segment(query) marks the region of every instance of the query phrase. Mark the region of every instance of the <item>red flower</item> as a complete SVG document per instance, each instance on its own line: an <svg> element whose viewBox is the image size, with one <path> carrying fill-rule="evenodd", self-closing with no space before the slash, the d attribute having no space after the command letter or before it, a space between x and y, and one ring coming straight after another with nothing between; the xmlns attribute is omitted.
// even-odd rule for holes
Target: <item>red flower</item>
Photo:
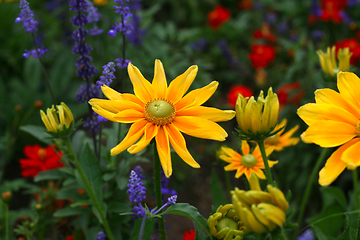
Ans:
<svg viewBox="0 0 360 240"><path fill-rule="evenodd" d="M238 4L238 8L241 9L247 9L247 10L252 8L252 0L241 0Z"/></svg>
<svg viewBox="0 0 360 240"><path fill-rule="evenodd" d="M271 32L271 31L270 27L268 23L263 23L261 29L256 30L253 34L253 38L256 39L264 39L270 42L276 42L277 40L276 36L274 36Z"/></svg>
<svg viewBox="0 0 360 240"><path fill-rule="evenodd" d="M322 0L321 3L321 14L318 18L324 21L331 21L335 23L341 23L343 20L343 18L340 13L346 8L347 4L346 0Z"/></svg>
<svg viewBox="0 0 360 240"><path fill-rule="evenodd" d="M230 19L231 15L230 11L222 6L220 5L218 5L214 10L208 13L208 25L214 29L218 29L221 25Z"/></svg>
<svg viewBox="0 0 360 240"><path fill-rule="evenodd" d="M233 87L232 87L229 92L227 96L228 102L229 105L234 108L236 103L237 97L238 99L238 94L242 94L243 97L249 97L253 96L253 91L249 88L243 85L237 85Z"/></svg>
<svg viewBox="0 0 360 240"><path fill-rule="evenodd" d="M189 230L188 232L184 232L183 239L184 240L195 240L196 233L194 229Z"/></svg>
<svg viewBox="0 0 360 240"><path fill-rule="evenodd" d="M347 39L335 43L336 48L336 52L337 52L339 48L349 48L349 49L352 54L352 55L350 59L350 64L354 65L360 58L360 45L358 41L354 38L350 38L352 39Z"/></svg>
<svg viewBox="0 0 360 240"><path fill-rule="evenodd" d="M286 104L291 103L295 105L299 105L299 103L300 99L304 96L305 92L302 90L299 82L294 82L296 83L292 83L286 84L279 88L277 92L278 99L280 104L280 108L281 108L286 105Z"/></svg>
<svg viewBox="0 0 360 240"><path fill-rule="evenodd" d="M71 235L65 238L67 239L64 240L74 240L74 237Z"/></svg>
<svg viewBox="0 0 360 240"><path fill-rule="evenodd" d="M59 162L62 156L62 151L55 151L52 146L47 146L45 149L40 147L38 144L33 146L25 146L24 150L24 154L29 158L25 159L20 159L20 165L22 169L22 173L21 173L23 177L35 177L39 172L56 168L62 167L65 165L61 162Z"/></svg>
<svg viewBox="0 0 360 240"><path fill-rule="evenodd" d="M252 52L248 55L254 68L267 67L271 61L273 61L275 58L275 50L272 46L268 45L260 44L256 44L258 45L253 45L251 46L252 50Z"/></svg>

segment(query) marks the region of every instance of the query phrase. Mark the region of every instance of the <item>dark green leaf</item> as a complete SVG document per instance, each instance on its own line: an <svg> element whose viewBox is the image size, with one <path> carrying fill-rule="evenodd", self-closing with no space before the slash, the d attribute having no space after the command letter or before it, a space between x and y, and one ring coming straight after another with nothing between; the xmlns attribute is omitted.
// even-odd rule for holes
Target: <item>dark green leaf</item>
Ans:
<svg viewBox="0 0 360 240"><path fill-rule="evenodd" d="M142 239L145 240L149 239L151 236L153 232L155 224L157 220L158 219L149 219L147 218L145 222L145 226L144 228L143 235ZM131 235L131 236L130 240L138 240L139 238L139 234L142 222L143 219L141 218L139 219L137 219L135 223L135 226Z"/></svg>
<svg viewBox="0 0 360 240"><path fill-rule="evenodd" d="M326 236L321 230L321 229L316 226L312 226L312 230L314 231L315 235L316 236L318 240L329 240L329 236Z"/></svg>
<svg viewBox="0 0 360 240"><path fill-rule="evenodd" d="M349 217L346 213L345 216L346 216L345 221L345 225L343 233L337 237L337 240L347 240L351 239L350 236L350 229L349 225L350 227L349 221L350 223Z"/></svg>
<svg viewBox="0 0 360 240"><path fill-rule="evenodd" d="M65 217L72 216L78 214L82 214L86 213L86 209L82 208L74 208L69 207L62 209L56 212L55 212L53 216L56 217Z"/></svg>
<svg viewBox="0 0 360 240"><path fill-rule="evenodd" d="M25 126L21 126L20 129L21 130L28 133L45 144L50 145L52 144L52 139L51 141L52 136L46 132L45 133L46 129L43 127L32 125L23 125Z"/></svg>
<svg viewBox="0 0 360 240"><path fill-rule="evenodd" d="M35 176L34 181L37 182L44 180L50 180L61 179L67 177L67 175L61 171L60 170L59 168L55 168L57 169L53 169L40 172Z"/></svg>
<svg viewBox="0 0 360 240"><path fill-rule="evenodd" d="M119 202L113 202L108 204L108 211L111 212L120 213L129 212L131 211L131 207L127 204Z"/></svg>
<svg viewBox="0 0 360 240"><path fill-rule="evenodd" d="M215 206L225 205L227 202L225 195L223 191L223 188L221 187L219 179L215 171L215 170L212 171L211 180L211 194L214 207Z"/></svg>
<svg viewBox="0 0 360 240"><path fill-rule="evenodd" d="M349 217L349 222L350 226L349 235L349 239L353 240L357 240L360 239L359 233L360 223L360 213L356 213L350 214L344 213L347 214Z"/></svg>
<svg viewBox="0 0 360 240"><path fill-rule="evenodd" d="M347 203L346 198L342 190L336 187L333 187L329 186L327 187L321 188L321 190L323 194L324 203L324 207L325 207L330 204L334 201L337 201L344 210L346 209Z"/></svg>

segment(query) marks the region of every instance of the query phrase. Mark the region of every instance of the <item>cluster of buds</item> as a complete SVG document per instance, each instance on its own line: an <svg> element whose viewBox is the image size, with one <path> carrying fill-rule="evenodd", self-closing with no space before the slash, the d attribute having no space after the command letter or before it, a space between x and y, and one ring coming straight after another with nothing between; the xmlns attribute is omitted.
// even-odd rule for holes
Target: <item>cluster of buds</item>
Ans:
<svg viewBox="0 0 360 240"><path fill-rule="evenodd" d="M272 132L277 122L279 110L279 102L276 93L273 93L271 86L268 91L268 94L265 99L262 90L256 102L253 95L251 98L246 97L246 98L239 94L235 107L236 111L236 117L239 127L239 133L240 137L244 140L253 140L257 141L262 140L274 134L270 132Z"/></svg>
<svg viewBox="0 0 360 240"><path fill-rule="evenodd" d="M48 108L46 113L46 115L44 111L40 110L40 112L41 118L45 126L50 133L56 136L66 136L70 133L72 132L74 125L74 118L72 113L68 106L65 103L61 102L61 104L54 107L54 105L53 104L51 108Z"/></svg>
<svg viewBox="0 0 360 240"><path fill-rule="evenodd" d="M207 223L210 230L210 234L218 239L229 240L239 240L243 239L241 235L247 230L242 223L237 217L232 204L228 204L224 206L220 205L215 213L208 218Z"/></svg>
<svg viewBox="0 0 360 240"><path fill-rule="evenodd" d="M249 179L251 190L247 191L236 189L231 192L233 206L236 214L248 230L261 234L268 231L273 231L277 227L281 227L284 225L286 218L285 214L289 207L288 203L283 194L279 189L270 185L267 186L268 192L262 191L259 184L259 180L253 172Z"/></svg>
<svg viewBox="0 0 360 240"><path fill-rule="evenodd" d="M320 60L320 64L322 69L327 75L332 77L336 75L339 71L349 71L350 67L350 59L352 55L350 52L349 48L341 48L339 49L337 54L337 58L339 62L339 66L337 66L336 57L336 48L334 45L333 47L329 47L327 48L327 52L325 54L322 50L318 50L316 53L318 54Z"/></svg>

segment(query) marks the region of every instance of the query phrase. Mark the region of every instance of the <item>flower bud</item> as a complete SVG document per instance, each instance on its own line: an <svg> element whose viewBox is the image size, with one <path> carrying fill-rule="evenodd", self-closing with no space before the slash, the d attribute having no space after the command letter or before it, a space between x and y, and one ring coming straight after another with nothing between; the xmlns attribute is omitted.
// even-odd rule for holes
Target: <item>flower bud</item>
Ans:
<svg viewBox="0 0 360 240"><path fill-rule="evenodd" d="M12 196L11 192L3 192L2 194L2 198L4 202L5 203L7 204L11 202Z"/></svg>

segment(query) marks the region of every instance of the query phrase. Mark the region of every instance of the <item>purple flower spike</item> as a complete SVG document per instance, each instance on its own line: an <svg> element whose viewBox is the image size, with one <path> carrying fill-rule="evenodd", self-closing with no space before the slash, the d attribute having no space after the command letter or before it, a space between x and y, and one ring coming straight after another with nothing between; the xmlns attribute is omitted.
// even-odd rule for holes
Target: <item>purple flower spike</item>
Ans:
<svg viewBox="0 0 360 240"><path fill-rule="evenodd" d="M34 49L30 51L26 49L25 48L25 53L21 56L24 58L29 58L27 57L32 56L34 58L38 58L40 56L40 57L44 55L48 50L42 46L42 47L37 49L38 51L38 52ZM39 52L39 56L38 55Z"/></svg>
<svg viewBox="0 0 360 240"><path fill-rule="evenodd" d="M97 86L100 88L104 85L108 86L114 81L112 80L116 78L114 74L115 70L115 63L111 62L107 63L109 64L103 66L104 69L103 74L106 76L100 76L100 80L96 82Z"/></svg>
<svg viewBox="0 0 360 240"><path fill-rule="evenodd" d="M37 26L38 22L34 20L33 15L34 17L33 11L30 10L29 3L25 0L20 0L20 5L21 13L20 13L18 18L15 19L16 24L17 23L21 21L23 22L23 27L27 33L31 33L37 31Z"/></svg>
<svg viewBox="0 0 360 240"><path fill-rule="evenodd" d="M131 61L126 59L125 60L123 64L123 59L121 58L117 58L116 60L115 58L116 66L118 66L120 68L126 68Z"/></svg>
<svg viewBox="0 0 360 240"><path fill-rule="evenodd" d="M124 0L116 0L113 2L121 4L119 5L121 6L113 6L113 9L114 7L116 13L120 14L122 17L122 22L117 22L113 27L108 33L109 36L115 36L117 32L121 32L125 35L126 35L130 34L133 29L133 27L132 25L127 23L129 18L133 17L131 13L129 13L130 9L130 7L126 6L123 5L125 4Z"/></svg>
<svg viewBox="0 0 360 240"><path fill-rule="evenodd" d="M98 235L97 239L96 237L95 240L105 240L107 236L104 232L99 232Z"/></svg>
<svg viewBox="0 0 360 240"><path fill-rule="evenodd" d="M127 193L130 194L129 199L129 200L134 202L137 203L141 203L143 199L145 199L146 198L145 193L146 193L146 189L138 176L134 170L132 170L130 175L128 187Z"/></svg>

